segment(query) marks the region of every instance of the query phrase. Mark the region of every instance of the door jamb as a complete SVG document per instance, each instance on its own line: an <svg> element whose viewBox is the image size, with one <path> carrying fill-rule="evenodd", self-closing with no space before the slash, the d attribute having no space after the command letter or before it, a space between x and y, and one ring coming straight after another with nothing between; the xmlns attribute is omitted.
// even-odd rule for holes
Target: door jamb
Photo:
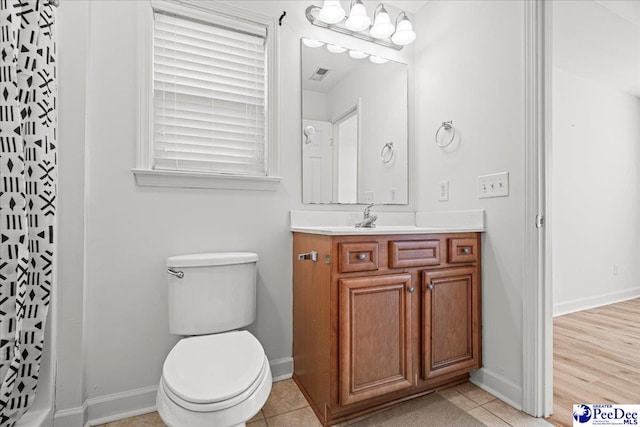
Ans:
<svg viewBox="0 0 640 427"><path fill-rule="evenodd" d="M553 336L550 231L548 216L550 204L549 180L551 132L551 45L552 3L547 0L524 1L525 43L525 209L523 289L523 347L522 410L534 416L549 416L553 410Z"/></svg>

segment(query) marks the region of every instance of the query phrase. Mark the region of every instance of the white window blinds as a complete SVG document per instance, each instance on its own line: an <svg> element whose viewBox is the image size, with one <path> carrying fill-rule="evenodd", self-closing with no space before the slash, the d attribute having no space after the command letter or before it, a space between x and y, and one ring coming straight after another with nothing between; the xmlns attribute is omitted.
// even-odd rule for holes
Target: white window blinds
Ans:
<svg viewBox="0 0 640 427"><path fill-rule="evenodd" d="M153 60L153 153L154 169L192 171L255 176L266 175L265 155L266 147L266 108L265 49L266 29L221 17L210 22L199 17L178 15L155 9L154 15Z"/></svg>

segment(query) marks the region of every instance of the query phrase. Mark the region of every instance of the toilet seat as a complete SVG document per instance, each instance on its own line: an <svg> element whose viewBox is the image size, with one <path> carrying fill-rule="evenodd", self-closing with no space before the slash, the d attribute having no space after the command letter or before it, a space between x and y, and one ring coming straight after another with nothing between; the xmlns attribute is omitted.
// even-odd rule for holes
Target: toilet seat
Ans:
<svg viewBox="0 0 640 427"><path fill-rule="evenodd" d="M211 412L220 411L239 404L250 397L257 389L268 374L269 367L268 360L264 356L264 367L256 380L243 392L227 400L210 403L195 403L181 398L171 391L164 378L161 378L161 386L163 389L165 394L175 403L181 407L196 412Z"/></svg>
<svg viewBox="0 0 640 427"><path fill-rule="evenodd" d="M240 403L253 393L263 380L266 371L270 370L263 348L257 339L247 331L233 331L225 333L184 338L175 345L164 362L161 383L168 397L183 408L198 412L220 411Z"/></svg>

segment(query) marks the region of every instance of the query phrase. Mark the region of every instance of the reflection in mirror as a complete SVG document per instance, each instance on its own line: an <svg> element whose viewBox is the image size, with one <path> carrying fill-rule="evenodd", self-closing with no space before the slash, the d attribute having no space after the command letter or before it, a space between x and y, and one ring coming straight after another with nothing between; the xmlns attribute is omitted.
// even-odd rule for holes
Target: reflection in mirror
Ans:
<svg viewBox="0 0 640 427"><path fill-rule="evenodd" d="M345 203L408 204L407 69L407 65L358 52L333 48L330 52L325 45L312 47L302 42L302 107L303 203ZM390 161L388 150L389 145L394 148Z"/></svg>

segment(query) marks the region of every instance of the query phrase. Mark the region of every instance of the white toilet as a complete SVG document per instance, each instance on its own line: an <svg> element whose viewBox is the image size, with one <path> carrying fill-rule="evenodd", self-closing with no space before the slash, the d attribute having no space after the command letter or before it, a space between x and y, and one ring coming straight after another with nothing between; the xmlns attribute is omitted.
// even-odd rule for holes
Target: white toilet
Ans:
<svg viewBox="0 0 640 427"><path fill-rule="evenodd" d="M157 409L163 421L170 427L213 427L244 426L247 421L260 411L271 391L272 377L268 360L260 343L250 332L236 330L254 322L256 311L256 264L259 257L253 253L206 253L171 257L167 261L169 277L169 321L171 333L186 336L175 345L165 360L157 396Z"/></svg>

